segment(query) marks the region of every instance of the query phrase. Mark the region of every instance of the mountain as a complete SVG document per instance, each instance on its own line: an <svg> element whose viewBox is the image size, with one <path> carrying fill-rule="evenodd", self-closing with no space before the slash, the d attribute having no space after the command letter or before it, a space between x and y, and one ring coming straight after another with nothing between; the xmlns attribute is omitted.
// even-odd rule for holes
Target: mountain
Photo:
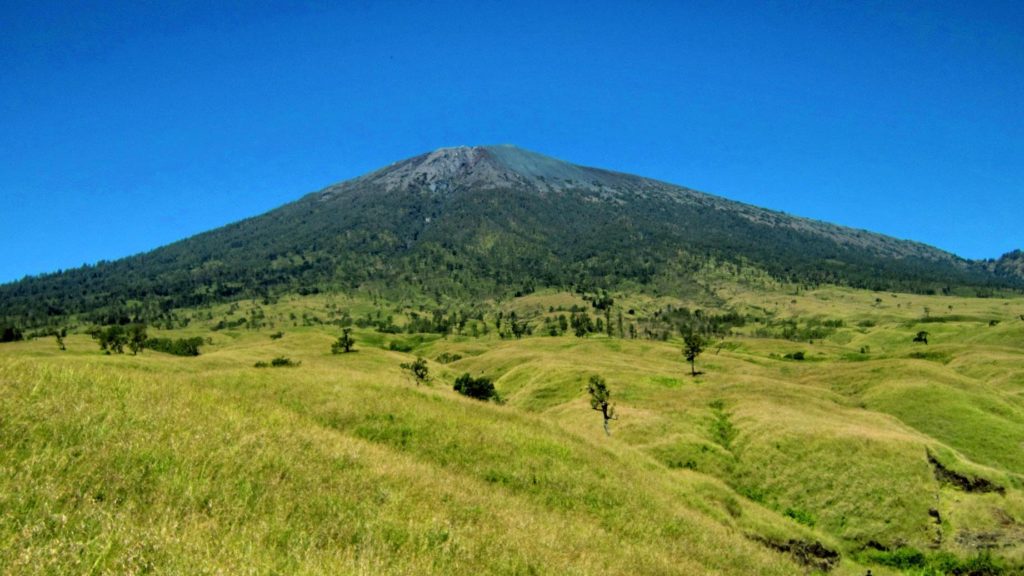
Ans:
<svg viewBox="0 0 1024 576"><path fill-rule="evenodd" d="M652 179L573 164L512 146L440 148L308 195L272 211L135 256L0 286L0 318L32 326L69 314L93 313L96 321L131 306L141 317L156 311L241 297L335 289L475 297L529 292L544 285L587 289L628 286L640 290L699 291L693 277L702 269L728 264L734 274L758 274L805 284L831 283L870 288L927 292L966 289L979 290L1020 285L1020 279L923 244L775 212Z"/></svg>

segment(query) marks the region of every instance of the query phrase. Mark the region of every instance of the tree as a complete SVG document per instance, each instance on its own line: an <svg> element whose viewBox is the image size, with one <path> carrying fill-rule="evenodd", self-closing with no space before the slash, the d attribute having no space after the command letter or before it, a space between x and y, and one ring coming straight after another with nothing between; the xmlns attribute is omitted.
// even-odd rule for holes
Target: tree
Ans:
<svg viewBox="0 0 1024 576"><path fill-rule="evenodd" d="M354 345L354 338L350 335L351 329L349 328L343 328L343 335L339 337L337 341L332 344L331 350L333 354L344 353L349 353Z"/></svg>
<svg viewBox="0 0 1024 576"><path fill-rule="evenodd" d="M424 358L419 355L413 363L405 363L399 364L402 368L410 371L414 377L418 385L424 383L428 380L429 370L428 366Z"/></svg>
<svg viewBox="0 0 1024 576"><path fill-rule="evenodd" d="M146 325L141 323L136 323L128 326L126 338L127 340L127 344L133 355L136 355L144 349L147 338Z"/></svg>
<svg viewBox="0 0 1024 576"><path fill-rule="evenodd" d="M928 339L929 333L926 331L919 331L914 338L913 342L917 343L921 343L928 344Z"/></svg>
<svg viewBox="0 0 1024 576"><path fill-rule="evenodd" d="M691 375L695 376L699 374L695 369L695 359L703 352L705 343L703 338L699 334L691 333L684 336L684 344L683 353L686 359L691 365Z"/></svg>
<svg viewBox="0 0 1024 576"><path fill-rule="evenodd" d="M590 396L590 405L593 410L601 412L603 417L603 424L606 434L610 436L610 432L609 421L617 419L614 405L610 404L610 398L611 394L604 379L596 374L590 377L588 385L588 392Z"/></svg>
<svg viewBox="0 0 1024 576"><path fill-rule="evenodd" d="M55 337L59 350L66 351L66 347L64 339L67 334L66 328L62 328L61 330L55 333Z"/></svg>

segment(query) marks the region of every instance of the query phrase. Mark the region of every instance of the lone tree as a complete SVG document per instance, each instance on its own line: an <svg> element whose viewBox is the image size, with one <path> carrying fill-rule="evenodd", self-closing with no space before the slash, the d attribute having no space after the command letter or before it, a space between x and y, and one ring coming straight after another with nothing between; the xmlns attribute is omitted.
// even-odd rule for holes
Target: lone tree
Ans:
<svg viewBox="0 0 1024 576"><path fill-rule="evenodd" d="M344 353L349 353L355 343L354 338L350 335L351 329L349 328L343 328L343 335L339 337L337 341L332 344L331 350L333 354Z"/></svg>
<svg viewBox="0 0 1024 576"><path fill-rule="evenodd" d="M691 333L684 336L684 344L683 353L686 359L691 365L691 375L695 376L699 374L695 369L695 359L703 352L705 343L703 338L699 334Z"/></svg>
<svg viewBox="0 0 1024 576"><path fill-rule="evenodd" d="M588 392L590 395L590 404L593 410L601 412L603 417L603 423L604 429L607 435L611 436L609 422L617 418L614 405L609 403L611 394L604 379L596 374L590 377L588 385Z"/></svg>
<svg viewBox="0 0 1024 576"><path fill-rule="evenodd" d="M413 363L402 363L400 366L404 369L409 370L415 378L417 385L424 383L428 380L429 374L429 370L426 362L424 358L419 355Z"/></svg>
<svg viewBox="0 0 1024 576"><path fill-rule="evenodd" d="M929 333L926 331L919 331L914 338L913 342L917 343L921 343L928 344L928 339Z"/></svg>
<svg viewBox="0 0 1024 576"><path fill-rule="evenodd" d="M66 351L66 347L64 339L67 334L66 328L62 328L61 330L55 333L56 342L60 351Z"/></svg>

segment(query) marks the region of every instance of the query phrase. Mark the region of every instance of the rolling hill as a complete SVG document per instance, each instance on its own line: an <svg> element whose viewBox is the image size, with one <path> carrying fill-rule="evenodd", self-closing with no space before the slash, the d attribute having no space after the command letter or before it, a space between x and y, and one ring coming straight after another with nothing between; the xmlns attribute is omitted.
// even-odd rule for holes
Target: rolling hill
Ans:
<svg viewBox="0 0 1024 576"><path fill-rule="evenodd" d="M0 344L0 573L473 574L696 574L995 575L1024 574L1024 300L1019 296L1021 253L976 263L925 245L774 212L654 180L564 162L510 146L442 148L303 197L278 209L134 257L0 285L0 327L7 342ZM97 346L100 332L128 324L152 338L136 356ZM607 380L616 416L606 433L586 388L595 375ZM463 397L456 386L463 376L494 383L494 402ZM680 350L692 335L704 337L704 351L689 366ZM354 337L355 352L334 350L341 333ZM430 370L421 382L408 369L415 361Z"/></svg>

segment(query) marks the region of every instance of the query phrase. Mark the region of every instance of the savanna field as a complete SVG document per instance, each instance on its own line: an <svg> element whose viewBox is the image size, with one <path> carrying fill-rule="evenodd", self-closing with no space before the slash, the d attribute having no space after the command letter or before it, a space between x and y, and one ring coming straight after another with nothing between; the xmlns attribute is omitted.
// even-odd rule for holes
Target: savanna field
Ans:
<svg viewBox="0 0 1024 576"><path fill-rule="evenodd" d="M202 338L201 355L189 358L148 350L105 355L83 326L72 325L61 352L53 335L0 345L0 572L7 574L866 574L1019 574L1024 554L1024 299L918 295L837 288L755 290L734 286L720 289L715 303L612 293L614 313L603 313L577 293L545 292L492 303L449 334L408 333L409 324L430 314L420 303L317 294L176 310L174 323L147 328L150 338ZM706 342L692 377L679 332L646 332L642 320L685 307L690 315L732 313L746 320ZM594 374L606 380L616 415L605 435L602 414L591 407L586 384ZM452 383L466 373L493 381L498 398L483 402L456 393ZM579 337L557 325L574 308L615 324ZM512 317L531 333L499 338L499 320ZM331 353L344 325L352 328L353 352ZM430 374L421 384L407 368L421 356Z"/></svg>

